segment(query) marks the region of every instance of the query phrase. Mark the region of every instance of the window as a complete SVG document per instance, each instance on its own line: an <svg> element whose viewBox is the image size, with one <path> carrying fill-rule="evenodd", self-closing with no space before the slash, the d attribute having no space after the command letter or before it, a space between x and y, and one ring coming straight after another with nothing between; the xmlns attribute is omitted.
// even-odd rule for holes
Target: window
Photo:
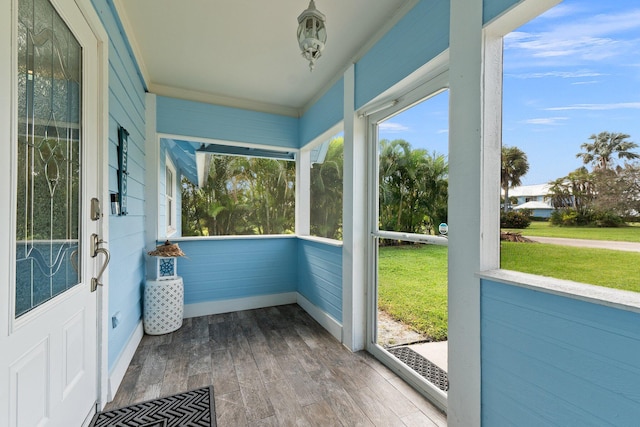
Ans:
<svg viewBox="0 0 640 427"><path fill-rule="evenodd" d="M264 149L254 156L220 154L225 148L197 144L196 155L202 159L202 166L198 172L203 177L189 179L185 172L181 185L181 206L182 236L260 235L293 234L295 229L295 169L294 155L289 153L268 152ZM279 155L288 160L277 160L272 157Z"/></svg>
<svg viewBox="0 0 640 427"><path fill-rule="evenodd" d="M169 236L173 234L177 231L176 224L176 201L175 197L176 185L176 171L174 166L169 157L166 158L165 175L165 204L166 212L165 212L167 235Z"/></svg>
<svg viewBox="0 0 640 427"><path fill-rule="evenodd" d="M633 4L565 0L559 5L504 37L503 152L518 148L512 164L503 166L503 188L508 188L511 196L526 187L545 188L539 194L550 206L537 205L531 209L531 223L516 220L506 231L517 232L534 240L546 240L535 245L504 241L501 245L501 268L612 288L640 291L638 269L640 253L615 250L610 241L625 241L640 244L640 228L638 224L640 208L640 123L635 95L640 88L637 69L640 29ZM550 243L553 238L590 239L589 247L570 247ZM504 212L503 223L513 214ZM518 222L523 229L512 230Z"/></svg>
<svg viewBox="0 0 640 427"><path fill-rule="evenodd" d="M336 136L320 145L311 151L312 168L310 174L310 232L311 236L323 237L342 241L343 180L344 137Z"/></svg>

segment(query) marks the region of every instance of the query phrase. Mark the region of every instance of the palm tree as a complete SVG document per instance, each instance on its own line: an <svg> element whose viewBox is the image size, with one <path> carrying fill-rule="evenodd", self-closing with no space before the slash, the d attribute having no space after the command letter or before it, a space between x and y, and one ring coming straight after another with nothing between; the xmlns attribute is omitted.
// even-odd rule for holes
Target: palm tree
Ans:
<svg viewBox="0 0 640 427"><path fill-rule="evenodd" d="M447 189L448 165L445 156L436 153L430 154L425 149L413 149L410 143L404 140L381 140L379 148L379 195L380 199L379 214L380 228L389 231L398 231L414 233L428 233L440 222L446 220L447 212Z"/></svg>
<svg viewBox="0 0 640 427"><path fill-rule="evenodd" d="M613 155L617 154L618 159L639 159L640 155L631 151L639 146L631 141L625 141L630 137L628 134L607 132L600 132L598 135L592 134L589 138L594 143L583 143L581 147L584 151L575 156L581 158L585 164L592 163L594 166L594 170L600 170L604 171L614 164Z"/></svg>
<svg viewBox="0 0 640 427"><path fill-rule="evenodd" d="M310 218L310 225L312 234L318 236L341 240L342 226L343 172L343 137L338 137L331 140L323 163L313 165L311 172L311 188L310 201L311 205Z"/></svg>
<svg viewBox="0 0 640 427"><path fill-rule="evenodd" d="M509 202L509 197L508 193L510 187L521 185L521 178L529 171L529 165L526 154L517 147L502 146L501 167L501 184L504 191L504 212L508 212Z"/></svg>

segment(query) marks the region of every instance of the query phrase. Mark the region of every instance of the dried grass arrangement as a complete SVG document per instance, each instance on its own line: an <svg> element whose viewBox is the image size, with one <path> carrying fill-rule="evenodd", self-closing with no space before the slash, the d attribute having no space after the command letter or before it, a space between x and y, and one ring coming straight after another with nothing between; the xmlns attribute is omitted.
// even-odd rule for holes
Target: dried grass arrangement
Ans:
<svg viewBox="0 0 640 427"><path fill-rule="evenodd" d="M184 252L179 248L178 244L173 244L167 239L164 244L157 246L155 250L148 252L148 255L152 256L165 257L182 257L186 256Z"/></svg>

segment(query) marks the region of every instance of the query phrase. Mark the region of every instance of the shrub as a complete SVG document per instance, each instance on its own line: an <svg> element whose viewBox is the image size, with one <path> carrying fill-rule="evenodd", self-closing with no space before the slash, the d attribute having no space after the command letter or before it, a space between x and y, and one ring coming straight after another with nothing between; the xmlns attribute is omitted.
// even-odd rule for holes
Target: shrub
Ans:
<svg viewBox="0 0 640 427"><path fill-rule="evenodd" d="M610 227L616 227L623 226L625 223L624 219L615 213L608 211L592 211L580 212L573 209L570 208L559 210L553 212L550 218L550 222L554 225L561 226L587 226Z"/></svg>
<svg viewBox="0 0 640 427"><path fill-rule="evenodd" d="M530 225L531 221L530 216L526 213L511 211L506 213L502 212L500 222L501 228L507 228L522 229L526 228Z"/></svg>
<svg viewBox="0 0 640 427"><path fill-rule="evenodd" d="M579 215L577 211L573 209L564 209L560 210L557 210L551 213L550 221L553 225L562 226L574 226L578 225L578 217Z"/></svg>
<svg viewBox="0 0 640 427"><path fill-rule="evenodd" d="M608 211L602 211L595 214L595 225L599 227L619 227L625 225L623 218L616 214L612 212Z"/></svg>

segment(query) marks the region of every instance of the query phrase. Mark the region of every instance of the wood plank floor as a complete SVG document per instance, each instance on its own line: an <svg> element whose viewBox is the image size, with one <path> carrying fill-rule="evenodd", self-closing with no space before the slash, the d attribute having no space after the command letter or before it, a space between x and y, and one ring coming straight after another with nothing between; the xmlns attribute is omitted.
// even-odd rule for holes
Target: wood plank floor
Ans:
<svg viewBox="0 0 640 427"><path fill-rule="evenodd" d="M181 329L173 333L159 336L144 336L114 400L106 406L108 410L213 384L218 426L446 426L446 416L394 374L366 352L353 353L346 349L296 304L187 319Z"/></svg>

